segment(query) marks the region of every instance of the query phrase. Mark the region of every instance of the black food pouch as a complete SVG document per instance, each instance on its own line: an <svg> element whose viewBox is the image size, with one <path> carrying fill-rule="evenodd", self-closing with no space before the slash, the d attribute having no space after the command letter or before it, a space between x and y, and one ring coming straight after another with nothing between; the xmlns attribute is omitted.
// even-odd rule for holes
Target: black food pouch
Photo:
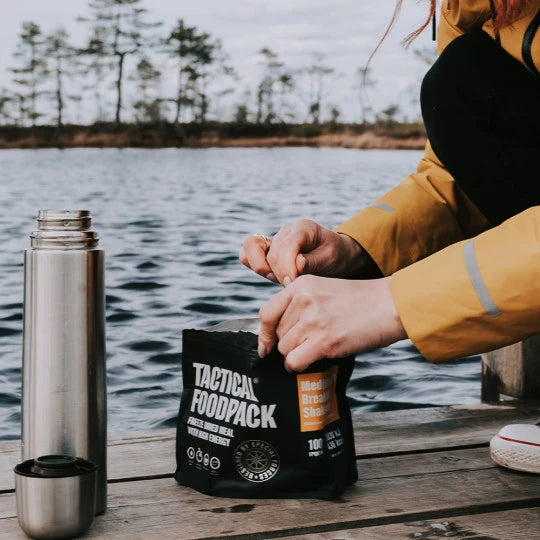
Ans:
<svg viewBox="0 0 540 540"><path fill-rule="evenodd" d="M179 483L209 495L239 498L328 498L338 496L346 487L357 480L357 475L351 415L345 393L354 363L354 357L318 361L303 372L290 374L284 368L283 357L276 350L262 360L257 355L257 335L249 332L183 330L183 388L177 430L176 451L177 467L175 478Z"/></svg>

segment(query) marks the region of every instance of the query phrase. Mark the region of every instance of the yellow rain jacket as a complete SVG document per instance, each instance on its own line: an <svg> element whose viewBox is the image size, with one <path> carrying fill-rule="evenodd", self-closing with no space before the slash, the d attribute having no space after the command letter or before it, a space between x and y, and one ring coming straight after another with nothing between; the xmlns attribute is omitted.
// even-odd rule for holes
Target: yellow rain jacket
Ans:
<svg viewBox="0 0 540 540"><path fill-rule="evenodd" d="M354 238L372 257L385 276L391 275L391 290L398 313L409 337L424 356L434 363L495 349L518 341L540 331L540 206L533 207L493 227L457 185L450 174L436 157L428 143L417 171L371 205L335 229ZM489 0L444 0L438 30L438 49L439 53L456 37L481 27L494 38ZM500 45L526 66L521 50L525 31L540 8L540 1L534 1L530 11L500 33ZM532 41L531 56L536 68L540 71L540 30Z"/></svg>

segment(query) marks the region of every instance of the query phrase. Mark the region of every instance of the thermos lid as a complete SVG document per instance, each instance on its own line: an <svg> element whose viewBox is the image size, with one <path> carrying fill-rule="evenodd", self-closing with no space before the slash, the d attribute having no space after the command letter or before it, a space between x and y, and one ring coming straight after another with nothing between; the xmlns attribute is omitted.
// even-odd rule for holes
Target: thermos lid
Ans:
<svg viewBox="0 0 540 540"><path fill-rule="evenodd" d="M68 477L81 475L93 472L97 469L97 465L92 462L79 457L63 455L46 455L37 458L25 461L15 467L15 473L25 476L44 478L59 477Z"/></svg>
<svg viewBox="0 0 540 540"><path fill-rule="evenodd" d="M35 459L35 467L50 469L68 469L73 467L76 463L76 458L71 456L57 455L47 455Z"/></svg>

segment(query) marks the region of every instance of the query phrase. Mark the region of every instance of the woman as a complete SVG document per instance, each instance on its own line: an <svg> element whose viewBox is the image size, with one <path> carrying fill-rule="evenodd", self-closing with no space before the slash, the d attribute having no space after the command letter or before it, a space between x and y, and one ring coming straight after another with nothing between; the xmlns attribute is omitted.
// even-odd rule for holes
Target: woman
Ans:
<svg viewBox="0 0 540 540"><path fill-rule="evenodd" d="M259 353L262 358L277 344L289 370L299 372L321 357L339 357L385 346L408 336L427 359L438 363L512 344L540 331L540 169L537 165L540 149L540 0L444 0L438 27L439 57L422 82L421 104L429 143L417 170L388 193L332 231L306 220L284 226L272 240L257 235L246 239L239 259L254 271L286 286L262 307Z"/></svg>

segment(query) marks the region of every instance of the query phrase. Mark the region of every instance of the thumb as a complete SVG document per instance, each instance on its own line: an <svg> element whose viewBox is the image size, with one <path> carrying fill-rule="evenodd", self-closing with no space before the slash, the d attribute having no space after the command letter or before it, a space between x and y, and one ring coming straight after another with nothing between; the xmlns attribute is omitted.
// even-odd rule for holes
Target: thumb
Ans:
<svg viewBox="0 0 540 540"><path fill-rule="evenodd" d="M297 256L296 261L296 265L299 275L309 274L318 275L323 275L326 273L328 262L328 257L324 254L324 250L317 247L316 249L307 253L302 253Z"/></svg>

